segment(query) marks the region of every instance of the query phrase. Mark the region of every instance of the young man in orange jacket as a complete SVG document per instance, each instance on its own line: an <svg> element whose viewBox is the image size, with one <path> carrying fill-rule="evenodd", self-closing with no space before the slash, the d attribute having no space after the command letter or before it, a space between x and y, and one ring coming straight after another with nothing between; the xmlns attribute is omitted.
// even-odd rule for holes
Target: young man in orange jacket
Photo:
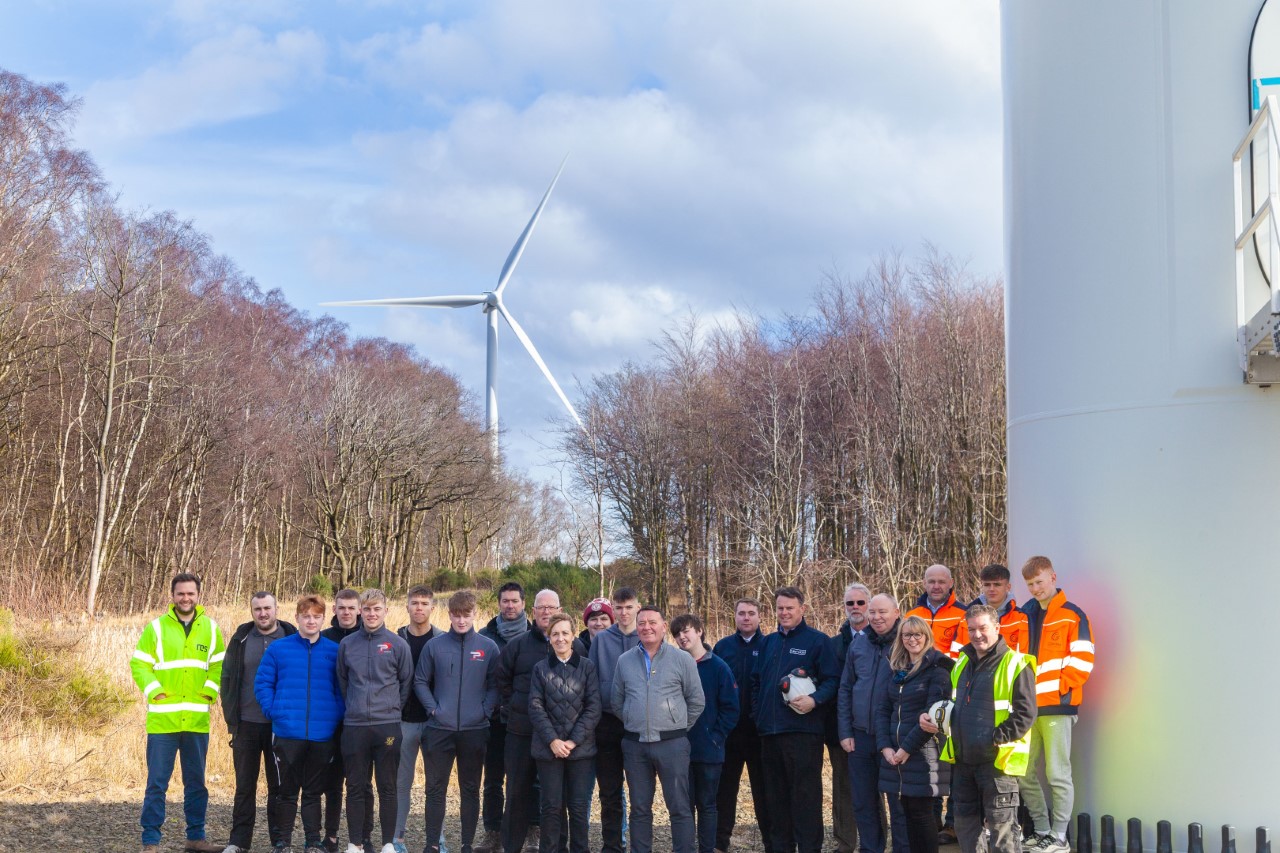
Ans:
<svg viewBox="0 0 1280 853"><path fill-rule="evenodd" d="M983 592L972 604L985 604L996 610L999 615L999 632L1011 650L1027 653L1029 646L1029 633L1027 616L1018 607L1012 593L1011 574L1008 568L999 564L989 564L980 571L979 579Z"/></svg>
<svg viewBox="0 0 1280 853"><path fill-rule="evenodd" d="M1020 792L1034 823L1035 838L1024 843L1024 849L1036 853L1069 853L1065 835L1072 814L1074 795L1071 767L1072 733L1082 701L1082 690L1094 667L1094 643L1088 618L1082 609L1067 600L1064 592L1059 588L1051 560L1043 556L1034 556L1022 567L1022 574L1032 598L1022 609L1027 616L1030 642L1029 652L1036 658L1038 716L1031 733L1030 762L1027 774L1020 779ZM1051 794L1051 805L1047 803L1037 775L1037 766L1042 758Z"/></svg>

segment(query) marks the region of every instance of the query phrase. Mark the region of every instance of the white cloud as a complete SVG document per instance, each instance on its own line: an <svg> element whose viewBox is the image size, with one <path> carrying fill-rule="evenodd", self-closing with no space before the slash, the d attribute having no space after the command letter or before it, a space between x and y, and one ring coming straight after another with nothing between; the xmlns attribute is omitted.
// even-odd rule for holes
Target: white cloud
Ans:
<svg viewBox="0 0 1280 853"><path fill-rule="evenodd" d="M322 38L308 30L289 30L269 37L253 27L241 26L226 34L215 36L198 43L176 63L157 65L133 78L98 81L84 93L85 107L78 136L92 146L162 135L194 127L216 125L227 121L274 112L285 102L294 86L317 78L322 72L326 50Z"/></svg>

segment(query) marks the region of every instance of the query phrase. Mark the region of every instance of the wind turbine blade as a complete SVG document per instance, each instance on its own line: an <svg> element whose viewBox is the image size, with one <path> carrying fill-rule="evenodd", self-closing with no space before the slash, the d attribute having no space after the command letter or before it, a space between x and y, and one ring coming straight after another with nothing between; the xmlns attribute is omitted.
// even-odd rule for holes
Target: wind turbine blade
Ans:
<svg viewBox="0 0 1280 853"><path fill-rule="evenodd" d="M486 295L454 295L423 297L412 297L346 301L322 302L322 306L408 306L461 308L485 303Z"/></svg>
<svg viewBox="0 0 1280 853"><path fill-rule="evenodd" d="M525 228L513 247L505 262L501 272L495 292L501 295L517 264L564 167L568 157L567 153L557 172Z"/></svg>
<svg viewBox="0 0 1280 853"><path fill-rule="evenodd" d="M574 408L527 335L500 301L497 308L539 368L577 424L582 428L583 424Z"/></svg>

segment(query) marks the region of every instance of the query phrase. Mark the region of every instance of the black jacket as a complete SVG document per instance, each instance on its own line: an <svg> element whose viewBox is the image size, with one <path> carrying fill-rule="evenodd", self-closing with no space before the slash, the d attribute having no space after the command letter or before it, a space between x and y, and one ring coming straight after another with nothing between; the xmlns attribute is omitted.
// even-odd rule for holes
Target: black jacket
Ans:
<svg viewBox="0 0 1280 853"><path fill-rule="evenodd" d="M532 673L535 666L549 654L550 648L547 638L535 623L531 622L529 630L516 639L511 641L502 649L497 670L497 681L508 730L515 735L531 736L533 731L528 712L528 703ZM585 650L575 637L573 651L585 657Z"/></svg>
<svg viewBox="0 0 1280 853"><path fill-rule="evenodd" d="M730 738L737 742L741 739L756 739L756 729L755 722L751 714L752 702L751 686L753 668L763 643L764 635L758 629L750 641L744 640L740 634L736 632L719 640L713 648L713 653L728 665L738 686L740 711L737 724L730 734Z"/></svg>
<svg viewBox="0 0 1280 853"><path fill-rule="evenodd" d="M576 745L567 760L587 759L596 755L595 729L603 713L597 669L588 658L576 652L572 653L568 661L560 661L552 651L535 665L532 673L528 705L528 715L533 731L531 750L534 759L549 760L554 758L549 746L554 739L573 741Z"/></svg>
<svg viewBox="0 0 1280 853"><path fill-rule="evenodd" d="M226 648L220 682L220 697L224 720L229 732L234 734L240 720L240 703L244 662L244 646L245 640L256 626L255 622L249 621L238 626ZM298 629L292 624L283 620L277 621L285 636L296 634Z"/></svg>
<svg viewBox="0 0 1280 853"><path fill-rule="evenodd" d="M936 737L920 728L918 719L933 703L950 697L952 660L930 646L919 669L910 674L894 673L893 680L877 705L875 716L876 749L904 749L910 756L905 764L891 765L880 755L880 790L886 793L918 797L935 797L948 795L951 765L940 761L941 735Z"/></svg>
<svg viewBox="0 0 1280 853"><path fill-rule="evenodd" d="M1002 637L989 654L980 659L971 643L962 649L961 655L970 659L960 673L955 692L956 697L951 719L951 733L956 763L977 765L995 762L998 744L1015 741L1029 731L1037 716L1037 700L1034 668L1028 665L1019 674L1014 684L1010 714L998 728L994 724L994 676L999 662L1009 650Z"/></svg>
<svg viewBox="0 0 1280 853"><path fill-rule="evenodd" d="M342 639L358 630L363 626L361 615L357 615L356 622L354 626L350 628L342 628L339 624L336 616L331 618L331 626L321 632L321 636L331 640L336 643L340 643Z"/></svg>

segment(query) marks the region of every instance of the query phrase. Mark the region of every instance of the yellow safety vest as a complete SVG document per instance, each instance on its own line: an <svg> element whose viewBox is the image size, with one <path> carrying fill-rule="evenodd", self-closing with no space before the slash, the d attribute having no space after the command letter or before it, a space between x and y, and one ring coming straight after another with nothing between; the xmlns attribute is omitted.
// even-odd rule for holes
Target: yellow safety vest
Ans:
<svg viewBox="0 0 1280 853"><path fill-rule="evenodd" d="M1010 650L1003 656L997 667L993 684L994 700L994 722L996 727L1000 726L1010 714L1014 685L1018 676L1024 668L1031 667L1034 673L1035 659L1031 655ZM1028 770L1031 729L1019 740L997 745L995 767L1010 776L1024 776ZM969 660L968 655L962 654L951 672L953 702L957 701L959 678ZM955 758L952 739L948 737L940 756L943 760L954 764Z"/></svg>
<svg viewBox="0 0 1280 853"><path fill-rule="evenodd" d="M221 671L225 648L219 627L200 606L196 607L190 631L186 633L172 606L165 614L155 619L144 628L130 663L133 678L147 700L147 733L152 734L183 732L208 733L210 728L209 697L216 699L219 692ZM165 693L165 699L155 700L155 695Z"/></svg>

